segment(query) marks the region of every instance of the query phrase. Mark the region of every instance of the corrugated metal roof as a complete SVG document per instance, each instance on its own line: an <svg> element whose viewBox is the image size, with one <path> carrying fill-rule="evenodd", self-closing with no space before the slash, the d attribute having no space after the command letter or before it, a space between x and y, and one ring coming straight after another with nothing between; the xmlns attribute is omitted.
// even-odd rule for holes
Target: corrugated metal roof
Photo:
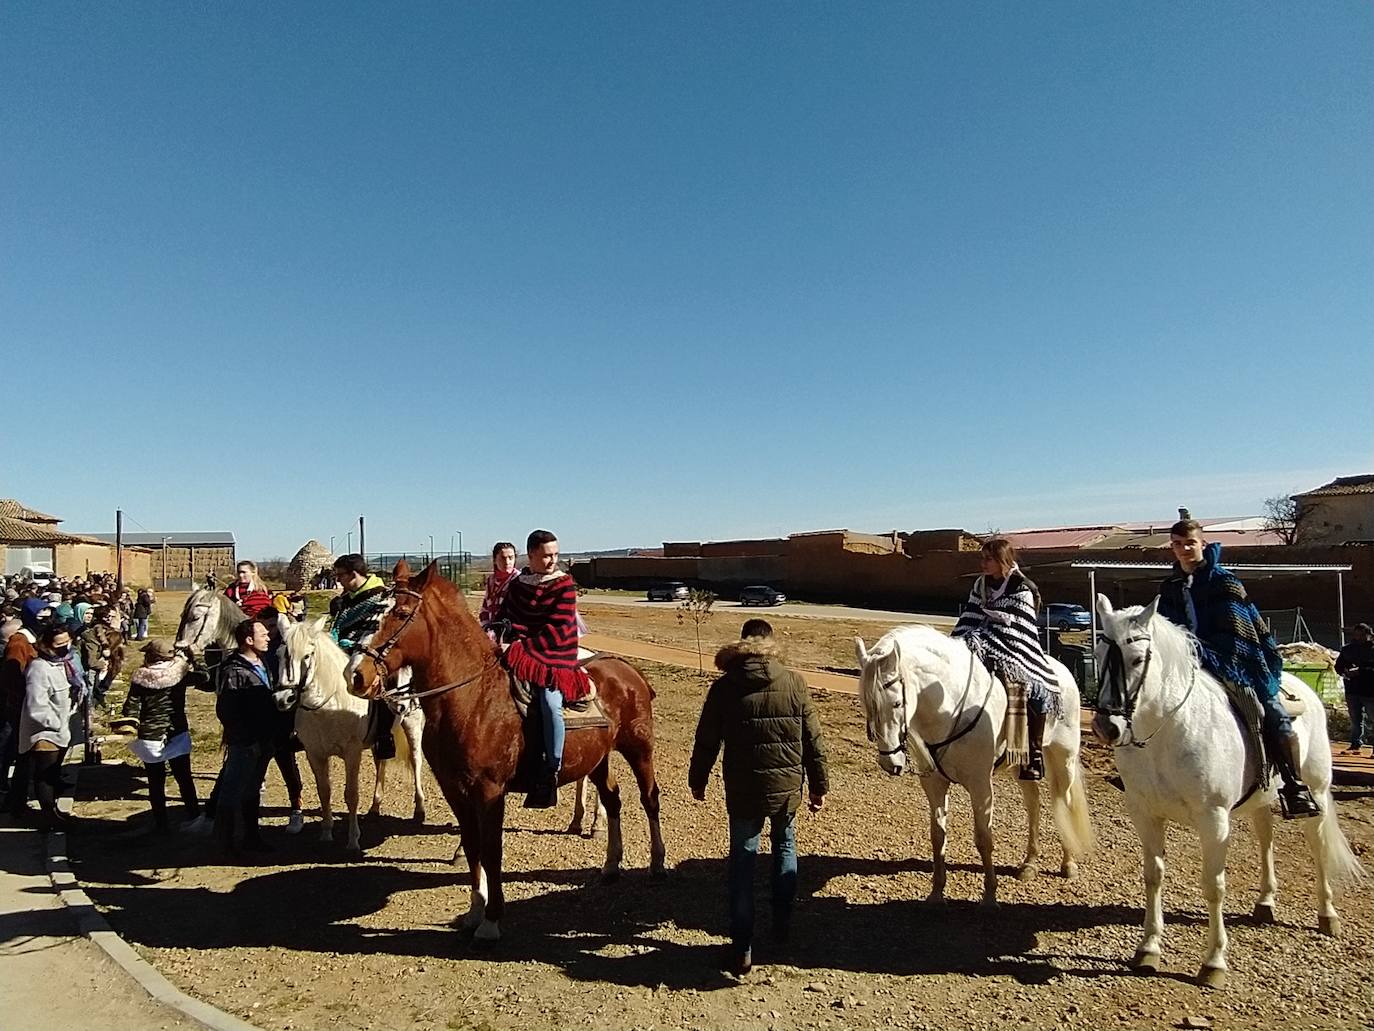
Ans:
<svg viewBox="0 0 1374 1031"><path fill-rule="evenodd" d="M1094 527L1074 527L1021 531L1004 534L1018 551L1041 549L1068 548L1079 548L1088 546L1112 534L1116 528L1111 526L1098 526Z"/></svg>
<svg viewBox="0 0 1374 1031"><path fill-rule="evenodd" d="M165 537L168 546L181 547L189 546L204 547L215 547L234 546L236 542L232 532L224 531L202 532L144 533L123 533L123 544L134 546L160 548ZM100 533L89 535L106 543L115 544L115 534Z"/></svg>
<svg viewBox="0 0 1374 1031"><path fill-rule="evenodd" d="M1167 531L1149 534L1130 532L1113 534L1086 546L1085 550L1107 550L1125 548L1138 548L1144 550L1168 548L1170 537ZM1219 543L1225 548L1264 546L1279 546L1285 543L1281 535L1270 531L1260 530L1253 531L1247 530L1218 531L1204 530L1205 539L1209 542Z"/></svg>
<svg viewBox="0 0 1374 1031"><path fill-rule="evenodd" d="M15 499L0 498L0 516L27 522L48 523L57 523L62 521L58 518L27 507Z"/></svg>
<svg viewBox="0 0 1374 1031"><path fill-rule="evenodd" d="M1374 493L1374 474L1362 474L1344 477L1338 477L1329 483L1299 494L1293 497L1317 497Z"/></svg>

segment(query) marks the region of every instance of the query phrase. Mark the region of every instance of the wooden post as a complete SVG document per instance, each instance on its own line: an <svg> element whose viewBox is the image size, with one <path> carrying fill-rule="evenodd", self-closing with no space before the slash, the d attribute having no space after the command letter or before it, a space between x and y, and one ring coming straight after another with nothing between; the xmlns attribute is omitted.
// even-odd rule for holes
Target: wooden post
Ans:
<svg viewBox="0 0 1374 1031"><path fill-rule="evenodd" d="M116 587L117 593L123 589L123 565L122 542L122 510L116 509L116 571L117 583Z"/></svg>

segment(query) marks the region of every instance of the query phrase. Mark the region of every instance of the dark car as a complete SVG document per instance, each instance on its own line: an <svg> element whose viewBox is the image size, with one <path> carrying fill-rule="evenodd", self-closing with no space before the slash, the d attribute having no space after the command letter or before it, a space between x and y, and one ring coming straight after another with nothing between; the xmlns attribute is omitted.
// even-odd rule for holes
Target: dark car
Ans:
<svg viewBox="0 0 1374 1031"><path fill-rule="evenodd" d="M688 599L691 592L685 583L674 581L650 587L647 592L647 601L674 601Z"/></svg>
<svg viewBox="0 0 1374 1031"><path fill-rule="evenodd" d="M771 587L764 585L754 585L743 588L740 593L739 601L742 606L752 605L773 606L783 603L786 599L785 594Z"/></svg>
<svg viewBox="0 0 1374 1031"><path fill-rule="evenodd" d="M1076 604L1062 603L1050 603L1040 611L1037 621L1041 628L1050 627L1060 631L1091 629L1091 614L1085 607Z"/></svg>

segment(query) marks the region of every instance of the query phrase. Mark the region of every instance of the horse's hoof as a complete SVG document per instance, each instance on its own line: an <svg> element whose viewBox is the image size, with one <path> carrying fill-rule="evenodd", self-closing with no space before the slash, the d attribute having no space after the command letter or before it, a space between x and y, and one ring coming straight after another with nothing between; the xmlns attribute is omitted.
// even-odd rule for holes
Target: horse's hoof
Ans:
<svg viewBox="0 0 1374 1031"><path fill-rule="evenodd" d="M650 868L650 880L658 882L666 881L668 878L668 873L665 867L661 866L655 866Z"/></svg>
<svg viewBox="0 0 1374 1031"><path fill-rule="evenodd" d="M1224 968L1204 965L1199 971L1197 980L1201 986L1214 989L1219 989L1225 987L1228 975L1228 971Z"/></svg>
<svg viewBox="0 0 1374 1031"><path fill-rule="evenodd" d="M998 902L995 898L990 898L986 897L980 900L978 906L981 911L988 912L995 912L999 910L1000 906Z"/></svg>
<svg viewBox="0 0 1374 1031"><path fill-rule="evenodd" d="M1252 917L1258 924L1273 924L1277 922L1275 908L1273 904L1269 903L1257 903L1253 911Z"/></svg>
<svg viewBox="0 0 1374 1031"><path fill-rule="evenodd" d="M621 870L618 868L603 869L600 878L601 884L611 884L617 882L621 876Z"/></svg>
<svg viewBox="0 0 1374 1031"><path fill-rule="evenodd" d="M475 931L483 922L485 918L484 913L479 911L469 911L456 921L456 925L460 930L470 932Z"/></svg>
<svg viewBox="0 0 1374 1031"><path fill-rule="evenodd" d="M1148 976L1158 972L1160 964L1160 953L1138 951L1130 962L1129 966L1135 973Z"/></svg>
<svg viewBox="0 0 1374 1031"><path fill-rule="evenodd" d="M421 826L425 823L426 817L425 809L418 809L412 814L411 823L417 826Z"/></svg>
<svg viewBox="0 0 1374 1031"><path fill-rule="evenodd" d="M1032 880L1037 876L1038 870L1035 864L1026 864L1017 870L1016 877L1017 881L1026 882Z"/></svg>
<svg viewBox="0 0 1374 1031"><path fill-rule="evenodd" d="M494 943L500 940L501 934L498 922L490 920L484 918L474 931L474 942Z"/></svg>
<svg viewBox="0 0 1374 1031"><path fill-rule="evenodd" d="M1079 867L1077 863L1071 862L1066 862L1061 868L1061 875L1067 880L1071 882L1079 880Z"/></svg>
<svg viewBox="0 0 1374 1031"><path fill-rule="evenodd" d="M372 818L380 816L381 812L380 804L373 804L366 813L365 817Z"/></svg>
<svg viewBox="0 0 1374 1031"><path fill-rule="evenodd" d="M947 907L947 901L943 895L930 895L924 901L924 905L928 908L937 911L944 911Z"/></svg>
<svg viewBox="0 0 1374 1031"><path fill-rule="evenodd" d="M1339 916L1332 915L1330 916L1319 916L1318 925L1319 932L1324 935L1338 939L1341 935L1341 921Z"/></svg>

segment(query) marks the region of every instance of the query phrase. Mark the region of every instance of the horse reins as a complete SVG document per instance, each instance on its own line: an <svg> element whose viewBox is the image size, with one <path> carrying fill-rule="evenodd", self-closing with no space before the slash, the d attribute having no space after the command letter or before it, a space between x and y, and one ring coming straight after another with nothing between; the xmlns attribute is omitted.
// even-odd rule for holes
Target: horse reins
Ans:
<svg viewBox="0 0 1374 1031"><path fill-rule="evenodd" d="M978 707L973 719L965 726L951 735L934 744L923 742L937 773L952 783L958 783L946 774L939 760L939 753L971 732L979 723L986 708L986 696L983 704ZM898 675L883 685L884 690L896 683L901 685L901 704L899 709L903 730L897 746L890 750L879 750L879 756L889 757L905 750L911 734L910 723L908 719L905 683L901 673L900 645L894 640L894 651L897 657ZM970 661L969 674L958 707L950 722L956 727L965 710L965 703L972 685L974 664ZM987 698L991 696L992 683L990 679Z"/></svg>
<svg viewBox="0 0 1374 1031"><path fill-rule="evenodd" d="M1132 737L1128 742L1115 744L1116 748L1131 747L1142 748L1167 725L1180 710L1190 697L1197 679L1197 669L1194 665L1188 687L1181 698L1163 718L1158 726L1146 737L1137 740L1134 733L1133 718L1141 690L1147 677L1153 655L1153 639L1151 635L1146 634L1129 637L1123 644L1148 642L1145 658L1133 690L1126 673L1124 657L1120 644L1105 635L1100 635L1108 648L1103 666L1103 675L1110 685L1120 681L1120 705L1109 702L1103 705L1100 695L1097 710L1107 715L1123 717Z"/></svg>
<svg viewBox="0 0 1374 1031"><path fill-rule="evenodd" d="M380 647L375 649L365 644L356 644L354 649L373 661L375 674L379 682L384 686L392 675L386 665L386 656L395 646L403 634L418 614L424 598L422 593L407 589L393 588L393 596L405 595L416 599L416 606L405 617L401 624ZM411 701L444 693L466 685L482 677L493 664L493 660L487 660L474 674L461 680L421 691L413 691L400 687L390 690L383 690L371 698L381 701Z"/></svg>

